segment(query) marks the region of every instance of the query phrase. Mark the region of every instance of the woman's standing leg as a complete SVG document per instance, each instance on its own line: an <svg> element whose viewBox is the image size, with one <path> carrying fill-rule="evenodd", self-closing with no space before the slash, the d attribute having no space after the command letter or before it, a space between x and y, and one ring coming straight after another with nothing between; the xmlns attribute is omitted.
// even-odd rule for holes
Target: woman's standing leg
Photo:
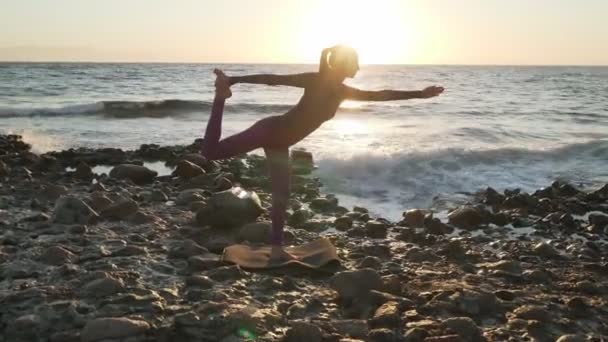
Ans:
<svg viewBox="0 0 608 342"><path fill-rule="evenodd" d="M272 225L272 231L271 242L273 246L282 246L283 242L283 230L286 218L286 211L288 206L289 196L289 184L290 180L289 171L289 151L287 147L282 148L265 148L271 181L272 201L271 215Z"/></svg>

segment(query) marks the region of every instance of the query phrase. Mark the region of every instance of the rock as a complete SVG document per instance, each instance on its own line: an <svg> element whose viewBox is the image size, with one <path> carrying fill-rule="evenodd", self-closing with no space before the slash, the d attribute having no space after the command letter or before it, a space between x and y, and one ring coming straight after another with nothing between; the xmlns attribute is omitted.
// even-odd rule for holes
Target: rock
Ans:
<svg viewBox="0 0 608 342"><path fill-rule="evenodd" d="M118 257L126 257L140 255L148 255L148 252L146 247L137 246L133 245L128 245L111 254L113 255L111 256Z"/></svg>
<svg viewBox="0 0 608 342"><path fill-rule="evenodd" d="M91 198L88 202L93 209L98 212L107 208L113 204L113 201L104 195L98 193L94 193Z"/></svg>
<svg viewBox="0 0 608 342"><path fill-rule="evenodd" d="M371 238L386 238L388 226L384 223L379 221L371 220L373 221L368 221L365 225L366 235Z"/></svg>
<svg viewBox="0 0 608 342"><path fill-rule="evenodd" d="M295 226L304 224L305 222L314 216L313 212L307 209L299 209L295 210L288 220L289 224Z"/></svg>
<svg viewBox="0 0 608 342"><path fill-rule="evenodd" d="M522 268L519 262L514 260L502 260L497 262L484 264L481 266L484 266L492 270L498 270L518 275L522 274Z"/></svg>
<svg viewBox="0 0 608 342"><path fill-rule="evenodd" d="M499 303L496 296L492 293L479 291L475 291L463 289L449 297L450 301L455 304L458 309L466 314L476 316L476 315L495 314L500 310Z"/></svg>
<svg viewBox="0 0 608 342"><path fill-rule="evenodd" d="M363 268L380 269L382 265L382 261L377 257L373 256L365 256L357 265L358 268Z"/></svg>
<svg viewBox="0 0 608 342"><path fill-rule="evenodd" d="M106 276L106 277L94 280L85 285L83 289L86 294L96 297L103 297L114 294L120 292L124 289L124 283L121 279L117 279L112 277Z"/></svg>
<svg viewBox="0 0 608 342"><path fill-rule="evenodd" d="M187 154L181 157L182 160L185 160L190 162L200 167L206 171L206 172L210 172L216 169L216 164L212 161L207 160L203 155L195 153L190 153L192 154Z"/></svg>
<svg viewBox="0 0 608 342"><path fill-rule="evenodd" d="M92 168L90 166L83 162L81 162L76 168L74 175L77 178L83 180L89 180L93 179L94 175Z"/></svg>
<svg viewBox="0 0 608 342"><path fill-rule="evenodd" d="M226 266L213 269L208 272L208 277L216 281L220 281L233 280L239 279L243 277L244 273L239 266L235 265L231 266Z"/></svg>
<svg viewBox="0 0 608 342"><path fill-rule="evenodd" d="M400 324L400 315L399 304L394 301L389 301L380 306L375 312L373 317L370 322L370 326L377 328L381 327L386 328L397 328Z"/></svg>
<svg viewBox="0 0 608 342"><path fill-rule="evenodd" d="M28 314L19 317L13 321L11 328L17 332L27 336L37 335L40 331L43 324L43 319L39 315L35 314Z"/></svg>
<svg viewBox="0 0 608 342"><path fill-rule="evenodd" d="M51 185L46 185L42 186L40 194L40 197L45 200L51 201L55 201L62 196L67 195L68 191L67 187L59 185L55 185L49 184Z"/></svg>
<svg viewBox="0 0 608 342"><path fill-rule="evenodd" d="M209 253L209 251L192 240L184 240L170 250L168 254L169 258L188 258L192 256L205 254Z"/></svg>
<svg viewBox="0 0 608 342"><path fill-rule="evenodd" d="M367 338L367 341L372 342L397 342L398 340L393 330L384 328L380 329L376 329L369 331Z"/></svg>
<svg viewBox="0 0 608 342"><path fill-rule="evenodd" d="M248 192L238 187L232 189L214 194L209 198L207 207L200 210L196 215L196 222L200 225L208 225L218 227L232 227L241 226L254 221L264 212L259 198L255 192Z"/></svg>
<svg viewBox="0 0 608 342"><path fill-rule="evenodd" d="M403 213L404 222L408 227L417 228L423 227L424 225L425 215L429 212L424 210L418 209L412 209Z"/></svg>
<svg viewBox="0 0 608 342"><path fill-rule="evenodd" d="M10 169L4 162L0 161L0 177L5 177L9 175L10 171Z"/></svg>
<svg viewBox="0 0 608 342"><path fill-rule="evenodd" d="M538 255L541 256L548 258L552 258L559 257L560 255L558 251L551 245L549 243L542 241L544 242L540 242L533 247L533 252Z"/></svg>
<svg viewBox="0 0 608 342"><path fill-rule="evenodd" d="M588 341L584 336L578 335L568 334L570 335L563 335L556 340L556 342L584 342Z"/></svg>
<svg viewBox="0 0 608 342"><path fill-rule="evenodd" d="M534 320L542 322L547 322L551 321L551 316L550 312L543 307L539 306L531 305L524 305L517 308L513 311L514 316L521 319L530 320Z"/></svg>
<svg viewBox="0 0 608 342"><path fill-rule="evenodd" d="M177 164L176 168L172 174L181 178L190 179L205 173L205 170L201 167L189 161L185 160L180 160Z"/></svg>
<svg viewBox="0 0 608 342"><path fill-rule="evenodd" d="M353 223L353 219L350 217L346 216L342 216L335 219L334 224L335 228L339 231L346 231L350 229L352 227Z"/></svg>
<svg viewBox="0 0 608 342"><path fill-rule="evenodd" d="M162 220L158 217L154 215L147 213L143 212L140 210L136 212L136 213L129 217L129 222L136 224L136 225L145 224L161 221Z"/></svg>
<svg viewBox="0 0 608 342"><path fill-rule="evenodd" d="M149 200L153 202L167 202L168 200L168 196L161 190L155 189L150 193Z"/></svg>
<svg viewBox="0 0 608 342"><path fill-rule="evenodd" d="M316 198L311 201L310 205L309 205L312 210L322 212L330 212L336 209L338 205L338 201L337 198L333 197L327 197L325 198Z"/></svg>
<svg viewBox="0 0 608 342"><path fill-rule="evenodd" d="M316 326L310 323L303 321L293 321L289 323L291 327L288 329L283 340L285 342L321 342L323 339L323 335L320 329Z"/></svg>
<svg viewBox="0 0 608 342"><path fill-rule="evenodd" d="M578 292L584 293L590 295L595 295L602 294L604 291L595 283L588 280L584 280L576 283L574 287Z"/></svg>
<svg viewBox="0 0 608 342"><path fill-rule="evenodd" d="M552 277L550 273L546 271L542 270L525 270L522 275L529 281L533 283L546 284L551 283L552 279Z"/></svg>
<svg viewBox="0 0 608 342"><path fill-rule="evenodd" d="M127 179L131 181L136 184L140 184L151 183L156 177L158 173L155 171L151 170L144 166L131 164L122 164L114 167L110 172L109 177L117 179Z"/></svg>
<svg viewBox="0 0 608 342"><path fill-rule="evenodd" d="M348 300L367 295L372 290L381 290L383 287L383 282L379 274L374 269L362 269L360 270L339 272L330 279L330 284L331 288L337 291L341 298Z"/></svg>
<svg viewBox="0 0 608 342"><path fill-rule="evenodd" d="M123 317L114 317L110 318L97 318L88 322L81 333L81 338L82 342L94 342L113 339L122 339L143 334L150 329L150 325L146 322L142 320L136 320Z"/></svg>
<svg viewBox="0 0 608 342"><path fill-rule="evenodd" d="M60 197L55 204L54 210L51 218L52 222L63 224L85 224L98 217L98 215L94 210L81 200L75 197L69 196Z"/></svg>
<svg viewBox="0 0 608 342"><path fill-rule="evenodd" d="M205 271L216 268L222 265L222 263L217 256L207 254L203 256L196 255L188 258L188 265L191 270L196 271Z"/></svg>
<svg viewBox="0 0 608 342"><path fill-rule="evenodd" d="M589 223L596 226L600 227L604 227L608 225L608 215L598 214L589 214Z"/></svg>
<svg viewBox="0 0 608 342"><path fill-rule="evenodd" d="M463 340L468 341L483 341L480 328L476 324L471 318L467 317L451 317L453 318L448 318L442 321L441 326L445 329L447 328L459 335Z"/></svg>
<svg viewBox="0 0 608 342"><path fill-rule="evenodd" d="M347 320L333 320L329 321L331 328L339 334L345 336L349 336L352 338L366 338L368 334L368 324L366 320L352 319Z"/></svg>
<svg viewBox="0 0 608 342"><path fill-rule="evenodd" d="M110 206L102 210L100 214L104 218L112 220L122 220L127 218L135 214L139 209L138 203L130 199L123 199L114 203Z"/></svg>
<svg viewBox="0 0 608 342"><path fill-rule="evenodd" d="M197 201L203 201L204 203L206 190L200 189L194 188L196 189L191 189L185 190L179 193L176 199L176 204L185 206Z"/></svg>
<svg viewBox="0 0 608 342"><path fill-rule="evenodd" d="M205 201L195 201L191 203L190 204L189 210L192 212L196 213L201 210L201 209L206 208L207 204Z"/></svg>
<svg viewBox="0 0 608 342"><path fill-rule="evenodd" d="M187 278L186 279L186 284L187 286L203 288L204 289L208 289L213 287L214 283L209 277L201 275L194 275Z"/></svg>
<svg viewBox="0 0 608 342"><path fill-rule="evenodd" d="M54 246L49 248L45 251L41 257L41 261L45 263L50 265L59 266L68 263L72 263L77 260L77 256L71 252L64 248L59 246Z"/></svg>
<svg viewBox="0 0 608 342"><path fill-rule="evenodd" d="M408 330L407 330L402 339L406 342L422 342L429 334L426 329L418 328L412 328Z"/></svg>
<svg viewBox="0 0 608 342"><path fill-rule="evenodd" d="M448 216L448 222L453 225L459 228L471 230L476 229L479 225L483 223L482 215L478 209L471 207L463 207L451 212Z"/></svg>
<svg viewBox="0 0 608 342"><path fill-rule="evenodd" d="M223 191L231 189L233 186L233 184L228 178L224 177L220 177L215 180L215 182L214 187L216 191Z"/></svg>
<svg viewBox="0 0 608 342"><path fill-rule="evenodd" d="M247 241L251 243L270 243L272 228L271 222L255 222L244 225L239 231L237 235L237 241Z"/></svg>

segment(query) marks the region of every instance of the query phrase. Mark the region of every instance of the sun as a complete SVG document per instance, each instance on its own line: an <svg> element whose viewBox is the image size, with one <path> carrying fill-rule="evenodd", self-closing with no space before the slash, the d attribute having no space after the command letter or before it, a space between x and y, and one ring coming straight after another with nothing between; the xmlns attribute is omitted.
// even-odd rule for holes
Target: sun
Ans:
<svg viewBox="0 0 608 342"><path fill-rule="evenodd" d="M309 7L310 11L305 15L305 22L300 31L301 39L293 44L298 44L305 49L305 54L310 61L317 58L322 48L339 44L348 44L358 51L361 64L408 63L412 50L415 45L415 23L411 14L400 0L318 0L314 5Z"/></svg>

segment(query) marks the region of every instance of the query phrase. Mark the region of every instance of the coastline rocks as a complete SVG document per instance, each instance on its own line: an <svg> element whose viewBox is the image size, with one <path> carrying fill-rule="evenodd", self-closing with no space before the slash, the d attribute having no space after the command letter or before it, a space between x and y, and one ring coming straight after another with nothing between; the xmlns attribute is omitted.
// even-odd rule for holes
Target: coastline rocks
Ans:
<svg viewBox="0 0 608 342"><path fill-rule="evenodd" d="M463 229L472 230L476 229L479 225L483 223L483 218L481 213L477 208L469 207L463 207L455 210L448 214L448 222L453 225L459 228Z"/></svg>
<svg viewBox="0 0 608 342"><path fill-rule="evenodd" d="M204 170L206 172L210 172L214 171L217 167L217 166L214 161L210 161L202 155L197 153L192 153L181 156L181 159L189 162L198 166Z"/></svg>
<svg viewBox="0 0 608 342"><path fill-rule="evenodd" d="M109 176L116 179L127 179L131 181L136 184L143 184L152 182L156 177L158 173L155 171L151 170L144 166L131 164L122 164L116 166L110 171Z"/></svg>
<svg viewBox="0 0 608 342"><path fill-rule="evenodd" d="M239 231L237 235L237 241L247 241L251 243L269 243L271 235L272 227L270 222L255 222L244 225Z"/></svg>
<svg viewBox="0 0 608 342"><path fill-rule="evenodd" d="M54 246L49 248L43 253L41 257L41 261L45 263L50 265L59 266L68 263L72 263L77 260L77 256L68 250L62 247L58 246Z"/></svg>
<svg viewBox="0 0 608 342"><path fill-rule="evenodd" d="M205 173L205 170L199 166L189 161L185 160L180 160L177 164L176 168L171 175L186 179L190 179Z"/></svg>
<svg viewBox="0 0 608 342"><path fill-rule="evenodd" d="M361 270L339 272L330 279L330 287L338 292L340 298L347 300L351 300L359 297L366 296L370 293L371 290L381 290L384 285L380 276L374 269L359 269Z"/></svg>
<svg viewBox="0 0 608 342"><path fill-rule="evenodd" d="M191 205L193 202L204 201L205 199L206 190L200 189L190 189L181 191L178 195L176 199L176 204L184 206Z"/></svg>
<svg viewBox="0 0 608 342"><path fill-rule="evenodd" d="M303 321L293 321L289 323L291 327L287 330L284 337L283 342L321 342L323 339L323 335L321 330L316 326L310 323Z"/></svg>
<svg viewBox="0 0 608 342"><path fill-rule="evenodd" d="M139 209L138 204L134 201L130 199L124 199L114 203L101 211L100 214L103 218L111 220L122 220L127 218L135 214Z"/></svg>
<svg viewBox="0 0 608 342"><path fill-rule="evenodd" d="M366 234L368 237L373 238L386 238L387 234L388 226L386 223L378 221L372 220L367 222L366 222L365 226Z"/></svg>
<svg viewBox="0 0 608 342"><path fill-rule="evenodd" d="M407 226L413 228L419 228L424 226L425 218L425 217L428 213L427 211L419 209L412 209L403 213L403 223Z"/></svg>
<svg viewBox="0 0 608 342"><path fill-rule="evenodd" d="M264 212L259 198L255 192L249 192L238 187L213 194L208 200L207 205L196 214L196 222L203 226L208 225L218 227L230 227L241 226L248 223L253 222Z"/></svg>
<svg viewBox="0 0 608 342"><path fill-rule="evenodd" d="M55 205L51 219L52 222L63 224L85 224L98 217L97 213L83 201L75 197L69 196L65 196L58 199Z"/></svg>
<svg viewBox="0 0 608 342"><path fill-rule="evenodd" d="M89 180L93 179L94 175L92 168L88 165L86 163L82 162L77 166L75 171L74 172L74 176L78 179L85 180Z"/></svg>
<svg viewBox="0 0 608 342"><path fill-rule="evenodd" d="M314 168L313 156L310 152L303 150L296 150L291 151L292 170L294 174L310 174Z"/></svg>
<svg viewBox="0 0 608 342"><path fill-rule="evenodd" d="M124 283L121 279L117 279L109 276L105 276L105 277L98 279L92 281L86 284L83 288L84 293L91 296L96 297L103 297L117 293L124 289Z"/></svg>
<svg viewBox="0 0 608 342"><path fill-rule="evenodd" d="M328 195L324 198L316 198L312 200L310 204L310 208L315 211L322 212L330 212L336 209L338 205L338 199L333 196Z"/></svg>
<svg viewBox="0 0 608 342"><path fill-rule="evenodd" d="M10 169L4 162L0 160L0 177L5 177L9 175L10 171Z"/></svg>
<svg viewBox="0 0 608 342"><path fill-rule="evenodd" d="M152 328L147 321L130 319L125 317L113 317L111 318L97 318L92 320L87 323L81 333L81 338L82 342L96 342L104 340L119 339L123 339L143 334Z"/></svg>
<svg viewBox="0 0 608 342"><path fill-rule="evenodd" d="M479 341L483 341L480 329L471 318L467 317L453 317L445 320L440 324L444 329L448 329L454 332L461 338L466 341L470 341L472 342Z"/></svg>
<svg viewBox="0 0 608 342"><path fill-rule="evenodd" d="M199 255L208 254L209 252L207 249L201 246L192 240L185 240L175 246L169 251L168 256L171 258L182 258L186 259L192 256Z"/></svg>

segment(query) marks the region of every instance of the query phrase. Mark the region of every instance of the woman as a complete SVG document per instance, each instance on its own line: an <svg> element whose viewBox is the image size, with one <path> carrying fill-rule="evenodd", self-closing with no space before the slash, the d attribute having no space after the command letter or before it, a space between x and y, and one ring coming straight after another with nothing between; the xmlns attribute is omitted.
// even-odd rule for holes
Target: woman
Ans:
<svg viewBox="0 0 608 342"><path fill-rule="evenodd" d="M206 130L201 154L211 160L228 158L263 147L269 164L272 193L272 207L271 211L272 229L272 258L294 258L282 249L283 239L283 231L289 194L289 148L316 130L320 125L334 116L341 103L345 100L368 101L384 101L434 97L442 93L445 88L432 86L420 91L398 91L392 90L370 91L361 90L343 84L345 79L354 77L359 69L358 56L355 50L347 46L340 45L322 50L319 71L315 72L287 75L279 75L265 74L229 77L216 68L216 92L211 114ZM244 131L224 139L220 141L223 109L225 100L231 96L230 86L237 83L245 83L289 86L303 88L305 92L296 106L283 115L271 116L260 120Z"/></svg>

